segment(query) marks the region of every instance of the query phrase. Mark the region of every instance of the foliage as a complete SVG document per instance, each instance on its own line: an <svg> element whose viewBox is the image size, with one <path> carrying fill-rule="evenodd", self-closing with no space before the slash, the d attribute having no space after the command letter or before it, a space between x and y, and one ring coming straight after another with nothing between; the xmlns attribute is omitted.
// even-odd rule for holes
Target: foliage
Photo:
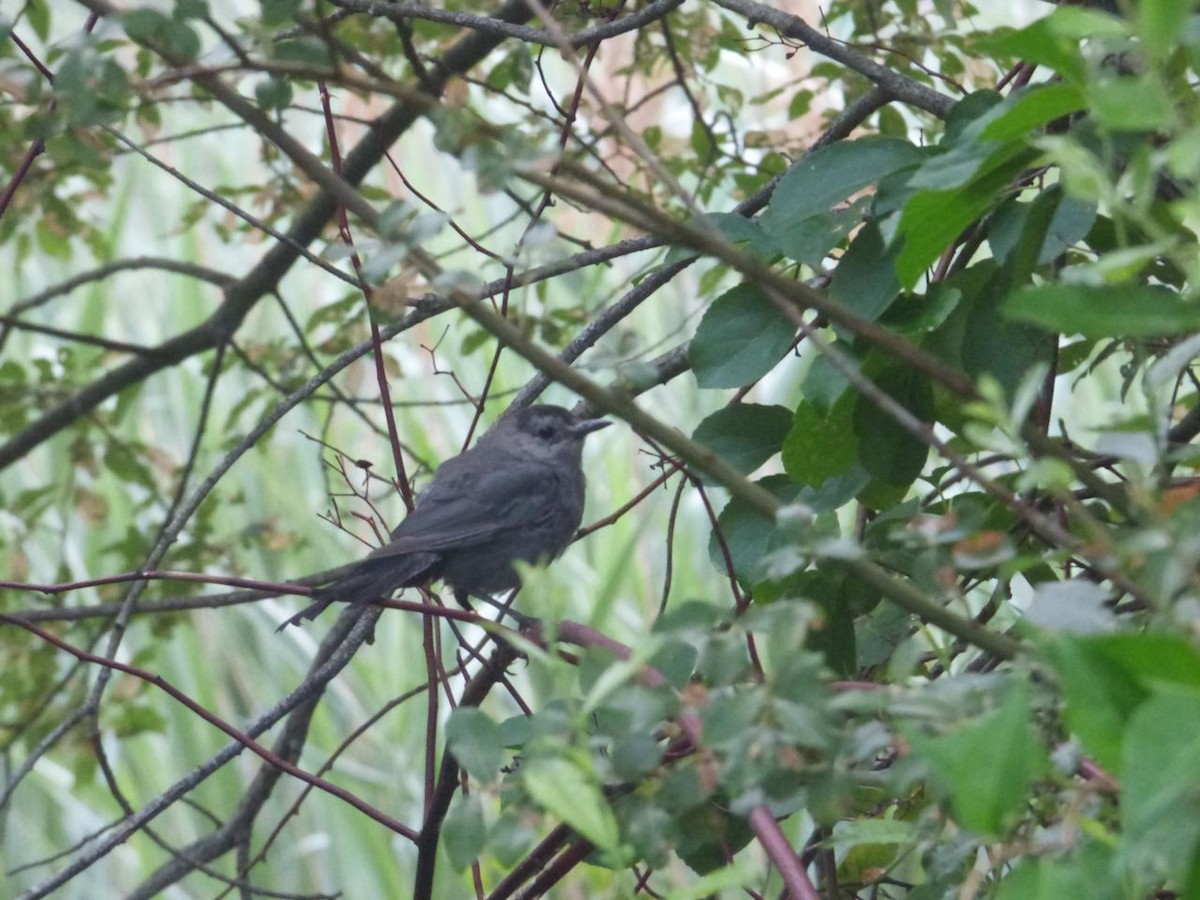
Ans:
<svg viewBox="0 0 1200 900"><path fill-rule="evenodd" d="M430 5L278 0L229 5L29 1L3 19L0 232L5 269L0 365L0 619L5 883L13 897L207 895L246 891L416 897L673 896L1124 898L1200 896L1200 533L1198 219L1200 212L1200 16L1183 0L1032 6L1021 21L953 0L833 1L815 26L753 0ZM542 624L518 634L411 590L393 610L354 609L276 634L304 591L384 537L431 471L511 402L528 403L552 382L631 427L606 431L587 460L594 527L552 567L530 570L516 603Z"/></svg>

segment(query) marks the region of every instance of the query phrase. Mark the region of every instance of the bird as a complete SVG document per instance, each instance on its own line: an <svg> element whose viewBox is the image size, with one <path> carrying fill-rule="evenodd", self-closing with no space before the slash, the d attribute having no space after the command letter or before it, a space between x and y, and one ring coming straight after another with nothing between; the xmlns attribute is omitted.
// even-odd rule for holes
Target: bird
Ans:
<svg viewBox="0 0 1200 900"><path fill-rule="evenodd" d="M471 597L491 602L492 595L520 586L520 579L513 562L544 563L562 554L582 521L586 481L582 465L582 450L586 436L611 424L607 419L582 417L560 406L543 404L518 409L503 417L470 448L442 463L406 518L392 531L389 541L371 552L348 574L311 594L312 603L281 625L280 629L313 619L333 602L372 603L400 588L424 585L440 579L451 588L457 601L469 610Z"/></svg>

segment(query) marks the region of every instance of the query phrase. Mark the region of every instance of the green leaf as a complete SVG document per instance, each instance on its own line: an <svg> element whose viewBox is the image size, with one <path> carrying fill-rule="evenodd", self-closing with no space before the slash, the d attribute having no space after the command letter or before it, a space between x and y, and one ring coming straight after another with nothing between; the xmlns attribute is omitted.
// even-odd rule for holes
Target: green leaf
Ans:
<svg viewBox="0 0 1200 900"><path fill-rule="evenodd" d="M1200 690L1200 654L1183 638L1157 633L1078 637L1062 635L1044 645L1044 652L1054 669L1063 690L1067 725L1081 740L1086 750L1102 765L1114 771L1122 764L1127 725L1137 709L1150 696L1152 685L1165 682Z"/></svg>
<svg viewBox="0 0 1200 900"><path fill-rule="evenodd" d="M1003 303L1009 282L1008 274L997 267L994 260L987 260L951 277L944 284L963 293L962 300L940 328L928 338L928 347L972 376L992 375L1011 397L1035 365L1052 360L1054 341L1036 328L1011 321L1003 315Z"/></svg>
<svg viewBox="0 0 1200 900"><path fill-rule="evenodd" d="M741 578L752 583L761 580L756 575L760 561L768 549L772 538L778 531L773 517L765 516L737 498L732 498L718 516L718 528L731 557L735 573ZM774 475L755 482L785 503L795 502L802 489L785 476ZM717 570L725 572L726 564L720 543L715 532L709 544L709 556Z"/></svg>
<svg viewBox="0 0 1200 900"><path fill-rule="evenodd" d="M154 9L144 7L131 10L121 16L121 23L128 36L135 41L148 41L156 39L161 30L166 27L171 20L166 14Z"/></svg>
<svg viewBox="0 0 1200 900"><path fill-rule="evenodd" d="M873 478L890 484L907 487L919 476L928 456L929 446L914 436L867 397L855 393L852 426L859 450L859 461ZM933 404L932 385L926 377L907 367L890 365L872 378L876 386L920 420L927 422L933 418Z"/></svg>
<svg viewBox="0 0 1200 900"><path fill-rule="evenodd" d="M1053 186L1040 196L1058 198L1058 202L1054 205L1036 261L1040 265L1050 262L1088 235L1097 218L1096 204L1065 195L1059 186ZM1029 222L1029 217L1034 211L1034 203L1015 201L1008 202L996 212L988 232L988 242L994 257L1002 263L1007 264Z"/></svg>
<svg viewBox="0 0 1200 900"><path fill-rule="evenodd" d="M442 845L453 868L458 871L466 869L482 853L487 841L487 830L481 804L477 794L465 795L459 794L445 818L441 831Z"/></svg>
<svg viewBox="0 0 1200 900"><path fill-rule="evenodd" d="M717 234L733 244L742 246L753 253L768 261L778 252L773 241L763 230L757 221L735 213L717 213L704 213L689 220L688 225L693 228ZM683 259L692 259L697 255L695 250L687 246L672 246L664 258L663 265L671 265Z"/></svg>
<svg viewBox="0 0 1200 900"><path fill-rule="evenodd" d="M1046 754L1031 726L1031 712L1027 688L1021 682L1013 682L1000 709L948 734L932 737L914 733L909 736L915 754L927 762L935 779L947 791L954 816L961 825L986 835L1001 835L1012 825L1027 805L1029 786L1049 768Z"/></svg>
<svg viewBox="0 0 1200 900"><path fill-rule="evenodd" d="M807 401L801 402L797 408L790 431L784 441L782 455L784 469L794 482L803 485L819 486L829 478L849 473L858 461L859 453L858 437L851 422L856 394L845 393L827 414L823 414L816 405Z"/></svg>
<svg viewBox="0 0 1200 900"><path fill-rule="evenodd" d="M838 265L829 289L830 297L865 318L874 320L887 310L899 293L900 285L895 273L895 263L898 252L896 247L886 248L877 222L869 222L858 233Z"/></svg>
<svg viewBox="0 0 1200 900"><path fill-rule="evenodd" d="M136 41L143 42L162 52L177 61L189 61L197 57L201 49L201 43L198 35L186 21L176 20L152 9L142 8L130 11L121 17L122 24L127 34Z"/></svg>
<svg viewBox="0 0 1200 900"><path fill-rule="evenodd" d="M783 607L799 607L794 603L776 603L781 600L799 598L809 600L819 605L823 615L814 622L805 621L800 638L806 647L821 653L830 669L841 676L850 677L857 671L857 641L854 624L855 617L871 608L880 598L861 582L850 577L842 570L827 568L798 572L781 581L765 582L754 586L755 610L760 613L766 610L774 611ZM791 640L784 630L777 627L771 630L771 641Z"/></svg>
<svg viewBox="0 0 1200 900"><path fill-rule="evenodd" d="M963 296L960 290L943 281L932 284L924 295L906 295L898 302L891 305L881 319L882 324L901 335L921 335L935 330L940 327L962 302Z"/></svg>
<svg viewBox="0 0 1200 900"><path fill-rule="evenodd" d="M827 415L840 398L844 395L849 384L847 377L831 360L827 354L819 354L812 361L803 379L801 386L801 393L804 399L812 403L819 413ZM851 359L855 358L854 346L837 340L832 346Z"/></svg>
<svg viewBox="0 0 1200 900"><path fill-rule="evenodd" d="M1084 82L1087 76L1087 67L1080 52L1082 39L1122 37L1128 33L1128 27L1120 19L1102 12L1074 7L1060 7L1044 18L1021 30L981 42L981 49L1004 57L1047 66L1073 82Z"/></svg>
<svg viewBox="0 0 1200 900"><path fill-rule="evenodd" d="M1194 3L1189 0L1139 0L1135 7L1137 16L1137 24L1143 47L1150 57L1159 61L1165 61L1170 53L1180 42L1185 30L1185 24L1194 7Z"/></svg>
<svg viewBox="0 0 1200 900"><path fill-rule="evenodd" d="M303 4L303 0L260 0L262 12L262 26L269 28L277 28L286 24L290 24L293 18Z"/></svg>
<svg viewBox="0 0 1200 900"><path fill-rule="evenodd" d="M175 5L174 16L177 20L198 19L205 19L211 17L211 10L206 0L176 0Z"/></svg>
<svg viewBox="0 0 1200 900"><path fill-rule="evenodd" d="M446 737L447 747L464 769L475 779L486 782L494 781L504 758L502 739L498 725L477 707L459 707L452 712L446 724Z"/></svg>
<svg viewBox="0 0 1200 900"><path fill-rule="evenodd" d="M674 849L679 858L698 873L705 873L720 869L727 863L730 857L748 844L754 836L744 817L732 815L716 802L695 806L685 811L676 819Z"/></svg>
<svg viewBox="0 0 1200 900"><path fill-rule="evenodd" d="M1087 285L1054 283L1021 289L1010 296L1003 304L1003 313L1009 319L1034 325L1044 330L1068 335L1079 334L1089 338L1143 338L1168 336L1190 332L1200 328L1200 304L1187 300L1167 288L1151 285L1123 283L1108 285Z"/></svg>
<svg viewBox="0 0 1200 900"><path fill-rule="evenodd" d="M769 232L776 250L787 258L818 268L832 249L863 221L864 209L869 203L868 198L862 198L851 205L825 213L817 213L785 229L780 229Z"/></svg>
<svg viewBox="0 0 1200 900"><path fill-rule="evenodd" d="M1183 880L1200 856L1200 689L1159 685L1131 718L1125 733L1124 764L1118 776L1122 787L1120 808L1126 842L1125 850L1136 873L1148 882Z"/></svg>
<svg viewBox="0 0 1200 900"><path fill-rule="evenodd" d="M49 38L50 28L50 9L51 3L47 0L33 0L23 5L22 10L25 20L33 29L35 33L42 42L46 42Z"/></svg>
<svg viewBox="0 0 1200 900"><path fill-rule="evenodd" d="M985 121L979 133L979 141L1008 141L1020 139L1051 122L1087 107L1087 101L1083 93L1077 86L1061 82L1026 88L995 108L985 117Z"/></svg>
<svg viewBox="0 0 1200 900"><path fill-rule="evenodd" d="M1092 82L1089 86L1089 108L1098 121L1115 132L1150 132L1169 129L1175 124L1177 116L1174 103L1166 87L1156 74L1148 73L1140 76L1103 79Z"/></svg>
<svg viewBox="0 0 1200 900"><path fill-rule="evenodd" d="M106 449L103 460L104 468L126 484L138 485L152 492L158 489L153 473L146 461L146 456L129 447L113 443Z"/></svg>
<svg viewBox="0 0 1200 900"><path fill-rule="evenodd" d="M824 213L856 192L894 172L918 164L928 152L907 141L881 137L869 137L852 141L840 141L809 154L800 160L783 176L775 190L769 206L760 219L764 229L771 233L785 232L795 227L797 223L815 214Z"/></svg>
<svg viewBox="0 0 1200 900"><path fill-rule="evenodd" d="M1017 864L1013 873L1004 879L997 894L998 900L1064 900L1068 898L1087 898L1091 900L1121 900L1128 897L1121 880L1113 877L1115 865L1112 848L1099 841L1093 841L1081 834L1082 846L1074 852L1061 856L1025 856Z"/></svg>
<svg viewBox="0 0 1200 900"><path fill-rule="evenodd" d="M833 829L832 834L823 844L842 853L860 845L908 844L918 839L919 833L915 825L908 821L896 819L856 819L838 822Z"/></svg>
<svg viewBox="0 0 1200 900"><path fill-rule="evenodd" d="M278 41L272 47L272 56L277 59L321 67L330 65L332 61L330 55L329 47L326 42L316 37L299 37Z"/></svg>
<svg viewBox="0 0 1200 900"><path fill-rule="evenodd" d="M926 268L972 223L998 202L1010 188L1012 178L1033 159L1032 151L1018 147L1016 152L989 157L979 166L979 174L969 183L955 190L927 190L918 193L904 204L897 230L897 239L903 240L896 262L896 272L904 289L911 289L922 276Z"/></svg>
<svg viewBox="0 0 1200 900"><path fill-rule="evenodd" d="M600 789L589 774L582 771L564 757L531 759L522 769L523 781L527 790L534 800L548 812L560 819L601 849L615 850L620 840L615 817Z"/></svg>
<svg viewBox="0 0 1200 900"><path fill-rule="evenodd" d="M689 363L701 388L736 388L755 382L768 372L785 356L792 344L796 329L792 321L754 285L744 282L713 301L700 323L688 349Z"/></svg>
<svg viewBox="0 0 1200 900"><path fill-rule="evenodd" d="M526 811L513 807L503 810L490 832L487 849L500 865L509 868L515 867L527 854L540 836L533 826Z"/></svg>
<svg viewBox="0 0 1200 900"><path fill-rule="evenodd" d="M779 451L792 423L792 413L784 407L742 403L737 403L713 413L700 423L692 435L693 439L708 446L742 474L749 474Z"/></svg>
<svg viewBox="0 0 1200 900"><path fill-rule="evenodd" d="M282 110L287 108L292 101L293 91L290 81L286 79L272 77L259 82L255 87L255 96L259 105L267 110Z"/></svg>
<svg viewBox="0 0 1200 900"><path fill-rule="evenodd" d="M486 84L495 91L504 91L513 86L521 93L528 91L534 72L533 59L527 46L522 43L518 43L497 63L487 75Z"/></svg>

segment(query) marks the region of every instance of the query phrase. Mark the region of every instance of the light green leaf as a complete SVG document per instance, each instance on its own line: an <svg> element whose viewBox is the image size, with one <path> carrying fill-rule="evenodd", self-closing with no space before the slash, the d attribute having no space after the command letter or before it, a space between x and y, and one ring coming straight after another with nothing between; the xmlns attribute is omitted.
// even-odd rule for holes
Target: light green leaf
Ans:
<svg viewBox="0 0 1200 900"><path fill-rule="evenodd" d="M607 801L589 773L585 773L565 758L535 758L527 762L522 771L524 784L529 793L544 809L564 822L601 849L616 850L619 840L617 822Z"/></svg>
<svg viewBox="0 0 1200 900"><path fill-rule="evenodd" d="M1003 304L1003 313L1010 319L1031 324L1048 331L1070 335L1079 334L1089 338L1115 337L1136 338L1162 337L1194 331L1200 327L1200 304L1187 300L1165 287L1138 284L1086 285L1054 283L1022 289L1011 295Z"/></svg>
<svg viewBox="0 0 1200 900"><path fill-rule="evenodd" d="M934 776L947 792L955 818L964 826L986 835L1000 835L1010 827L1027 804L1029 787L1048 767L1046 754L1031 726L1031 713L1027 686L1014 681L1001 708L954 732L933 738L915 733L909 736L915 753L927 761Z"/></svg>
<svg viewBox="0 0 1200 900"><path fill-rule="evenodd" d="M459 871L466 869L480 854L486 845L487 831L481 804L477 795L459 795L446 816L442 828L442 845L453 868Z"/></svg>
<svg viewBox="0 0 1200 900"><path fill-rule="evenodd" d="M503 746L499 727L485 713L474 707L461 707L453 711L447 722L446 729L447 746L462 767L474 778L489 782L495 778L503 760Z"/></svg>
<svg viewBox="0 0 1200 900"><path fill-rule="evenodd" d="M1120 811L1127 840L1125 848L1136 874L1148 881L1184 879L1200 853L1200 689L1160 685L1130 719L1125 736L1124 764L1118 776L1122 787Z"/></svg>

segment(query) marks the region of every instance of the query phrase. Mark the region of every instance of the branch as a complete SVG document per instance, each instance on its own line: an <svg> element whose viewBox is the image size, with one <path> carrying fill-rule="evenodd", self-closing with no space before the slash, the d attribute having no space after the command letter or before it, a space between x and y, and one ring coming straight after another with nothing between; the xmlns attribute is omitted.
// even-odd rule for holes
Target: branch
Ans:
<svg viewBox="0 0 1200 900"><path fill-rule="evenodd" d="M859 54L843 43L833 40L810 26L797 16L752 0L716 0L717 5L746 17L750 28L761 22L769 25L782 35L802 42L814 52L840 63L858 72L893 95L896 99L931 113L940 118L945 118L956 103L954 99L938 92Z"/></svg>
<svg viewBox="0 0 1200 900"><path fill-rule="evenodd" d="M559 46L559 37L548 31L518 24L500 18L435 8L417 3L382 3L369 0L331 0L331 4L344 10L363 13L399 24L415 19L430 21L467 28L498 38L511 38L527 43L548 46ZM575 48L598 43L607 39L638 30L665 16L670 11L682 5L682 0L656 0L634 13L603 24L583 29L567 37L568 46Z"/></svg>
<svg viewBox="0 0 1200 900"><path fill-rule="evenodd" d="M54 875L31 888L18 900L38 900L51 894L126 841L144 826L243 751L242 742L234 741L182 778L135 814L112 829L107 836L91 845L86 852ZM368 616L357 622L348 634L338 634L340 642L334 642L328 656L306 681L242 731L242 735L253 739L264 733L312 695L313 685L323 685L333 678L350 660L372 625Z"/></svg>

